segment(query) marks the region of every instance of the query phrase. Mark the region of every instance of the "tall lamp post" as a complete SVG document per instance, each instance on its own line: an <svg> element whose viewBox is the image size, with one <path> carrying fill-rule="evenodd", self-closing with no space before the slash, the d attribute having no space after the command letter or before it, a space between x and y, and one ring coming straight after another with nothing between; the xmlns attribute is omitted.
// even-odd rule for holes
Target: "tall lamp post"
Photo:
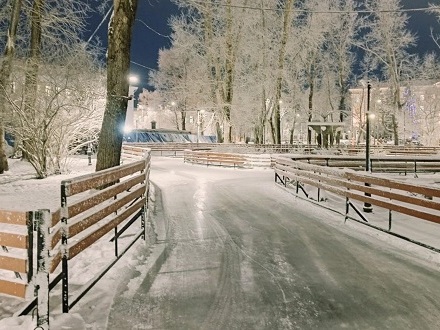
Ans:
<svg viewBox="0 0 440 330"><path fill-rule="evenodd" d="M139 80L138 76L134 75L130 75L128 76L129 88L126 114L125 125L125 130L130 131L133 129L134 123L134 111L135 109L134 94L138 87L139 81Z"/></svg>
<svg viewBox="0 0 440 330"><path fill-rule="evenodd" d="M366 162L365 166L366 172L370 171L371 158L370 160L370 105L371 85L369 81L367 84L367 101L366 122ZM365 202L363 208L364 212L369 213L373 212L372 211L372 205L369 203ZM369 197L372 195L369 193L365 193L365 196ZM370 186L370 184L365 182L365 186Z"/></svg>

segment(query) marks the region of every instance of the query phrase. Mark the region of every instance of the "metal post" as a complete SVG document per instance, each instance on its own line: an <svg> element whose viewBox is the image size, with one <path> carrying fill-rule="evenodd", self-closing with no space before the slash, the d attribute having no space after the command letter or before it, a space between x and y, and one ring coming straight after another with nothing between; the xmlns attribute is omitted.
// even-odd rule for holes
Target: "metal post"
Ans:
<svg viewBox="0 0 440 330"><path fill-rule="evenodd" d="M392 225L392 210L389 210L389 217L388 221L389 219L389 224L388 231L391 231Z"/></svg>
<svg viewBox="0 0 440 330"><path fill-rule="evenodd" d="M51 218L50 210L40 210L36 212L35 211L37 231L37 274L36 278L37 300L37 328L42 329L49 329L49 266L50 262L49 253L49 248L47 244L50 236L49 231L49 225Z"/></svg>
<svg viewBox="0 0 440 330"><path fill-rule="evenodd" d="M88 164L89 166L92 165L91 157L92 155L92 151L90 143L88 145L87 152L88 160Z"/></svg>
<svg viewBox="0 0 440 330"><path fill-rule="evenodd" d="M365 166L366 172L370 172L370 105L371 85L369 81L367 84L367 101L366 122L366 162ZM372 211L372 205L369 203L365 202L363 208L364 212L371 213ZM369 197L372 195L369 193L365 193L365 196ZM365 186L370 186L370 184L365 182Z"/></svg>
<svg viewBox="0 0 440 330"><path fill-rule="evenodd" d="M115 238L114 240L115 256L116 257L118 257L118 233L117 226L115 226L114 231Z"/></svg>
<svg viewBox="0 0 440 330"><path fill-rule="evenodd" d="M367 103L366 122L366 171L368 172L370 169L370 99L371 89L371 85L368 81L367 90Z"/></svg>
<svg viewBox="0 0 440 330"><path fill-rule="evenodd" d="M200 137L200 110L197 110L197 144L199 143Z"/></svg>
<svg viewBox="0 0 440 330"><path fill-rule="evenodd" d="M33 262L33 257L34 253L33 249L34 235L34 212L29 211L31 212L27 212L27 219L28 241L28 247L27 251L28 259L28 268L27 279L28 283L32 281L34 271Z"/></svg>
<svg viewBox="0 0 440 330"><path fill-rule="evenodd" d="M68 218L67 195L67 186L66 182L61 182L61 213L62 235L61 239L62 249L62 259L61 263L62 267L62 313L68 313L69 311L68 292L69 294L68 277L68 270L67 239L67 224Z"/></svg>

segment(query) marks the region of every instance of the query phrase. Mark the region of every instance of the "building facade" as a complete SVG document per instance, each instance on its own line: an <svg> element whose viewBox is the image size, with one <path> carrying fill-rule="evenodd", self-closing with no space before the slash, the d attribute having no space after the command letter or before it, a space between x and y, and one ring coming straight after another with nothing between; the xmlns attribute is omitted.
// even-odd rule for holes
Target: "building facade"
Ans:
<svg viewBox="0 0 440 330"><path fill-rule="evenodd" d="M438 146L440 141L440 83L414 83L400 88L400 107L395 106L393 101L393 96L389 88L385 86L376 86L373 84L371 89L369 109L370 113L370 122L371 142L375 144L390 143L394 143L393 120L397 123L397 132L399 139L399 144L422 144L428 146ZM351 105L351 118L348 131L348 136L351 144L358 144L365 141L366 116L367 112L367 87L349 89Z"/></svg>

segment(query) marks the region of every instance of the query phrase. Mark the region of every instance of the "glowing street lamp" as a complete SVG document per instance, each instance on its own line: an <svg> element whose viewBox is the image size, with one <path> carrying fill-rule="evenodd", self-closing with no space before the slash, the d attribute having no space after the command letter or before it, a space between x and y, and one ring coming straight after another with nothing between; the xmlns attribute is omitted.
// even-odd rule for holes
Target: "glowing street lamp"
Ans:
<svg viewBox="0 0 440 330"><path fill-rule="evenodd" d="M130 85L137 85L139 82L139 77L135 75L129 75L128 77L128 81Z"/></svg>
<svg viewBox="0 0 440 330"><path fill-rule="evenodd" d="M134 126L134 111L135 105L134 100L134 96L139 80L138 76L134 75L129 75L127 78L129 84L129 88L127 100L127 105L125 123L124 131L131 131L133 126ZM125 133L128 134L128 132Z"/></svg>

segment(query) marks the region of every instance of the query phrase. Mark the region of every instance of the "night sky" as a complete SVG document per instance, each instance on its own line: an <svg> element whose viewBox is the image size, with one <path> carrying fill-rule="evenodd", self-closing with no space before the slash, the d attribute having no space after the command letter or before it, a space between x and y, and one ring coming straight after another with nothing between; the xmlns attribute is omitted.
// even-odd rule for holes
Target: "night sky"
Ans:
<svg viewBox="0 0 440 330"><path fill-rule="evenodd" d="M170 40L160 35L169 36L171 31L168 25L168 20L171 15L178 13L178 7L169 0L138 0L138 10L133 33L131 60L142 65L131 64L131 72L139 76L142 82L143 87L145 87L150 69L157 69L157 57L159 49L170 46ZM414 51L420 54L426 53L428 51L439 51L430 36L430 27L434 28L435 33L440 34L440 24L434 15L429 15L424 12L409 12L410 20L410 29L418 35L418 44L415 48ZM427 7L429 3L440 3L440 0L402 0L403 8L414 8ZM101 27L96 35L100 38L105 45L107 41L107 35L108 19ZM90 21L90 34L97 27L103 16L94 15ZM142 21L161 35L152 31L141 22Z"/></svg>

